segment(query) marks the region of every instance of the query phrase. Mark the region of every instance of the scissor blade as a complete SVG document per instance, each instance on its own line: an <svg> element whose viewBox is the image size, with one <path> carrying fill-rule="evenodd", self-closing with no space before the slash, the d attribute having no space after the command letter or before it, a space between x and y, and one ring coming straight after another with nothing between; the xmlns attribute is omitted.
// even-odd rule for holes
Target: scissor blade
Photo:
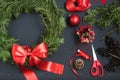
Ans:
<svg viewBox="0 0 120 80"><path fill-rule="evenodd" d="M97 58L94 48L93 43L92 46L92 50L94 62L95 60L96 62Z"/></svg>

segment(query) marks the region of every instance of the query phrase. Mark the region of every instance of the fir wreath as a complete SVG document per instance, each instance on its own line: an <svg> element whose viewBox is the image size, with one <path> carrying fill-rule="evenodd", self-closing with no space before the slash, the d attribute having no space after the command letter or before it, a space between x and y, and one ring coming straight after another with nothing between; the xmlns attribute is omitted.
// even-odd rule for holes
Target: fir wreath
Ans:
<svg viewBox="0 0 120 80"><path fill-rule="evenodd" d="M60 45L60 44L64 42L62 37L60 35L65 25L64 21L64 17L63 19L62 15L64 11L63 10L58 8L57 3L53 0L0 0L0 59L5 62L8 61L8 62L12 62L10 51L13 44L18 42L17 41L17 40L9 36L6 28L11 20L11 18L16 18L17 20L17 16L18 17L20 13L24 12L25 13L38 12L40 16L41 17L44 24L44 33L41 38L40 43L42 42L46 42L48 48L49 54L49 55L57 49Z"/></svg>

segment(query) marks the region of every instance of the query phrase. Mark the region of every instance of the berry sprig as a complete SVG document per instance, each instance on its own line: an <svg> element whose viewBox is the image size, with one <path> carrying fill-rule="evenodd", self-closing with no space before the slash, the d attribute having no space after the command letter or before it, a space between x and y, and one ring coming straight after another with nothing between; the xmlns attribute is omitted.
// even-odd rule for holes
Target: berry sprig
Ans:
<svg viewBox="0 0 120 80"><path fill-rule="evenodd" d="M78 28L76 31L76 33L79 37L81 43L88 43L93 42L94 38L95 40L95 34L93 30L92 32L92 27L90 26L81 26L79 30Z"/></svg>

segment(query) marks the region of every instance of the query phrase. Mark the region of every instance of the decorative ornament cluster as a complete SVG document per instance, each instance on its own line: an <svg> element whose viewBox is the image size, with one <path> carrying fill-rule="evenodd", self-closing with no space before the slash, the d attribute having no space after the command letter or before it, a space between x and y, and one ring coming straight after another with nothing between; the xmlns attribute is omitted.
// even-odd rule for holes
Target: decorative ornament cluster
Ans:
<svg viewBox="0 0 120 80"><path fill-rule="evenodd" d="M76 33L79 37L81 43L92 43L95 38L95 34L93 30L92 32L92 27L90 26L81 26L79 30L78 28L76 31Z"/></svg>

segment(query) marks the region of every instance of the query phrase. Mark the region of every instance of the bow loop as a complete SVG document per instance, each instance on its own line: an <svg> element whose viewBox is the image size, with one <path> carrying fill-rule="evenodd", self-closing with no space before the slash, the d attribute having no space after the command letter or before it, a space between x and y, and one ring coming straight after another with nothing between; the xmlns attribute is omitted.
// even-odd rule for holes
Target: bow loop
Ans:
<svg viewBox="0 0 120 80"><path fill-rule="evenodd" d="M16 44L13 45L12 49L12 53L13 59L15 62L16 63L22 65L24 64L26 57L30 56L29 59L29 65L33 65L33 62L36 62L38 60L39 62L39 58L46 58L47 57L47 53L48 51L45 43L41 43L41 44L36 47L35 47L33 51L32 50L30 47L26 46L20 46Z"/></svg>
<svg viewBox="0 0 120 80"><path fill-rule="evenodd" d="M24 49L24 48L18 45L14 44L12 48L12 56L15 63L18 64L23 65L27 56L27 54Z"/></svg>
<svg viewBox="0 0 120 80"><path fill-rule="evenodd" d="M32 52L34 55L35 56L39 57L40 58L47 58L48 49L47 48L46 43L42 43L40 44L36 47L34 48Z"/></svg>

